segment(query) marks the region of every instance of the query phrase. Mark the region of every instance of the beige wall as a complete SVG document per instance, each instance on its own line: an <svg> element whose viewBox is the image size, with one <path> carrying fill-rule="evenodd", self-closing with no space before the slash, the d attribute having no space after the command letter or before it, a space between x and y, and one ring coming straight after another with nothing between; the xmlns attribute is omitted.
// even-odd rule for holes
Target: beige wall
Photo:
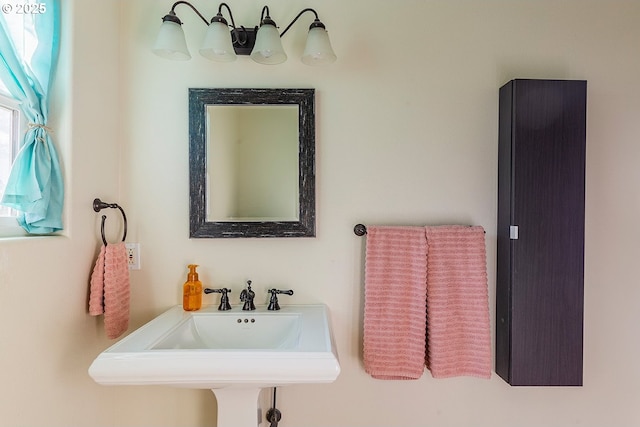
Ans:
<svg viewBox="0 0 640 427"><path fill-rule="evenodd" d="M178 302L188 263L198 263L204 285L240 287L249 278L260 300L268 286L292 287L297 294L283 302L326 302L331 310L343 372L333 385L283 387L277 395L285 426L630 426L639 424L640 292L636 275L640 178L640 119L640 55L640 2L587 0L465 1L326 1L270 0L271 16L282 26L304 6L315 6L330 32L339 61L325 69L308 68L298 61L308 18L283 39L290 61L275 67L260 66L243 57L233 64L215 64L198 56L197 49L205 28L185 6L179 10L194 57L190 62L168 62L148 52L161 19L173 3L155 0L65 0L64 51L56 94L55 135L62 148L67 185L65 236L0 242L0 425L193 426L215 425L215 401L210 392L156 387L102 387L88 378L87 369L94 357L109 345L100 322L86 314L87 282L99 241L99 216L90 209L95 196L123 204L129 217L129 241L141 242L143 270L132 272L132 329ZM435 380L427 373L417 382L374 381L364 373L361 362L362 240L352 234L353 224L477 224L486 227L492 322L494 317L497 147L497 89L512 77L588 79L588 107L584 388L511 388L495 375L490 381L466 378ZM188 240L187 87L314 87L317 92L317 239ZM248 25L256 21L262 2L231 0L237 23ZM210 16L216 11L214 3L194 0ZM110 215L109 224L118 223L118 215Z"/></svg>

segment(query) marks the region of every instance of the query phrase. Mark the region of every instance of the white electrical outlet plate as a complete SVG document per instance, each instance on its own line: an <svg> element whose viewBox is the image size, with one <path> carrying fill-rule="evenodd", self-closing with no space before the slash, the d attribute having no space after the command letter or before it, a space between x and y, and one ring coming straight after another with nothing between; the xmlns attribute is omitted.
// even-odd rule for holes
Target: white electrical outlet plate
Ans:
<svg viewBox="0 0 640 427"><path fill-rule="evenodd" d="M126 250L129 270L141 270L140 253L140 243L125 243Z"/></svg>

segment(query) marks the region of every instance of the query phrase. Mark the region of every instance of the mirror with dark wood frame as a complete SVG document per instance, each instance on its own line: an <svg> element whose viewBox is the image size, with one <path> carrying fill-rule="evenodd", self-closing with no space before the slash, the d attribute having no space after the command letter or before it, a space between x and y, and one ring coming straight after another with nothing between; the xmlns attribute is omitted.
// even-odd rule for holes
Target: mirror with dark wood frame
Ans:
<svg viewBox="0 0 640 427"><path fill-rule="evenodd" d="M257 89L191 88L189 92L189 158L190 238L273 237L315 237L315 89ZM243 206L257 204L260 200L272 206L257 208ZM232 158L218 158L230 152L234 153ZM249 181L250 190L239 190L247 185L244 181ZM229 200L235 203L231 208Z"/></svg>

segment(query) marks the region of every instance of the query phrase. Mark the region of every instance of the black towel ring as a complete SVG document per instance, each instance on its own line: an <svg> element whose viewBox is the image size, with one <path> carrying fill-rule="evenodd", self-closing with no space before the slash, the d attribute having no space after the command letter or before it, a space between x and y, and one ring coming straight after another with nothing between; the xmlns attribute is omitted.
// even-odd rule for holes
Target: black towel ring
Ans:
<svg viewBox="0 0 640 427"><path fill-rule="evenodd" d="M124 242L126 238L127 232L127 219L124 210L118 204L114 203L111 204L103 202L97 197L93 202L93 209L96 213L105 208L115 208L119 209L123 217L124 223L124 229L122 241ZM107 245L107 241L105 235L104 230L106 215L102 215L101 224L101 234L102 240L105 246Z"/></svg>

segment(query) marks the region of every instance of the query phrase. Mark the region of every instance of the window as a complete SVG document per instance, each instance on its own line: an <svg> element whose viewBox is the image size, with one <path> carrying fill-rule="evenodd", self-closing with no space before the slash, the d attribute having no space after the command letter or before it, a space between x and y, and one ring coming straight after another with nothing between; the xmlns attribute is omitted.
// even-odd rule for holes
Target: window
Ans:
<svg viewBox="0 0 640 427"><path fill-rule="evenodd" d="M12 164L20 145L20 138L24 132L21 125L20 114L17 101L10 97L9 92L4 84L0 80L0 199L4 192ZM6 20L8 30L20 55L26 59L30 59L37 44L33 31L32 16L14 13L8 13L2 17ZM0 204L0 222L4 217L17 217L17 212ZM0 225L6 225L1 221Z"/></svg>
<svg viewBox="0 0 640 427"><path fill-rule="evenodd" d="M11 166L19 147L21 137L24 132L22 120L17 101L0 93L0 199L4 192ZM6 206L0 205L0 237L19 236L25 235L24 230L19 225L17 221L18 212Z"/></svg>
<svg viewBox="0 0 640 427"><path fill-rule="evenodd" d="M26 121L22 119L22 115L19 108L19 102L13 98L4 83L0 80L0 200L4 192L9 176L12 164L21 145L23 136L26 131ZM33 55L37 45L37 40L33 22L34 16L29 14L5 13L3 17L7 25L7 29L19 56L25 61L29 61ZM20 226L17 221L18 211L0 204L0 237L17 236L23 236L27 234Z"/></svg>
<svg viewBox="0 0 640 427"><path fill-rule="evenodd" d="M4 193L12 163L19 146L19 137L21 134L20 117L20 113L18 109L18 103L14 100L6 96L0 95L0 195ZM7 207L0 205L0 217L15 217L17 212Z"/></svg>

